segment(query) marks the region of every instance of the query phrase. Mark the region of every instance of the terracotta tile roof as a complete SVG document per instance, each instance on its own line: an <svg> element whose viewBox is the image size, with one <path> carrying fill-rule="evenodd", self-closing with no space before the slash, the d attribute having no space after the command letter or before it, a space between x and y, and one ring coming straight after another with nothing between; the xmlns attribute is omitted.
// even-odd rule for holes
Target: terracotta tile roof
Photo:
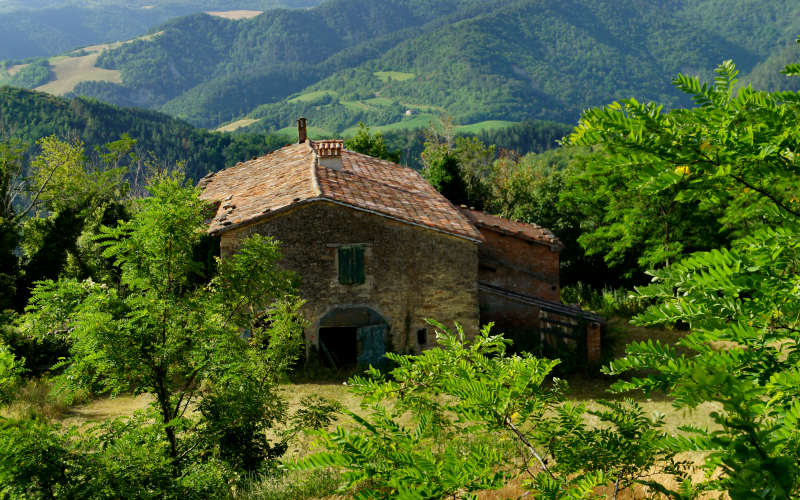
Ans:
<svg viewBox="0 0 800 500"><path fill-rule="evenodd" d="M484 241L478 230L461 212L424 180L418 172L394 163L342 149L342 141L307 142L287 146L267 155L206 176L198 184L203 190L200 198L219 203L215 217L210 221L210 233L219 233L262 219L271 213L298 203L319 200L326 200L347 205L412 224L418 225L475 241ZM337 157L336 153L341 154L341 168L329 168L320 164L319 158Z"/></svg>
<svg viewBox="0 0 800 500"><path fill-rule="evenodd" d="M554 251L560 251L563 247L562 242L549 230L535 224L518 222L507 219L494 215L461 207L461 212L466 215L473 224L479 228L486 228L507 235L550 246Z"/></svg>

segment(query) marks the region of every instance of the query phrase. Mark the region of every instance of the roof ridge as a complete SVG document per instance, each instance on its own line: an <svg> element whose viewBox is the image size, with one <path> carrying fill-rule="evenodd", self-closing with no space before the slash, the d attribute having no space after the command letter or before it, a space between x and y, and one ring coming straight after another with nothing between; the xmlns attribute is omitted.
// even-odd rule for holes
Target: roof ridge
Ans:
<svg viewBox="0 0 800 500"><path fill-rule="evenodd" d="M317 172L319 165L318 155L310 139L305 142L308 146L311 153L311 160L310 165L312 190L315 194L315 198L316 197L322 196L322 191L321 189Z"/></svg>

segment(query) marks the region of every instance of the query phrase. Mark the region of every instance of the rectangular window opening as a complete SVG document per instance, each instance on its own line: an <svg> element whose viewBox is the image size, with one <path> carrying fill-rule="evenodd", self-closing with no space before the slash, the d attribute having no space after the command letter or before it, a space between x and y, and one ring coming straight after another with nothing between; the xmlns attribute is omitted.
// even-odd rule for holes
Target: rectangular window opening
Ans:
<svg viewBox="0 0 800 500"><path fill-rule="evenodd" d="M426 327L421 329L417 330L417 341L418 345L426 345L428 340L427 335L427 331Z"/></svg>
<svg viewBox="0 0 800 500"><path fill-rule="evenodd" d="M338 275L340 284L363 284L365 281L365 271L364 248L361 244L356 246L343 246L338 248Z"/></svg>

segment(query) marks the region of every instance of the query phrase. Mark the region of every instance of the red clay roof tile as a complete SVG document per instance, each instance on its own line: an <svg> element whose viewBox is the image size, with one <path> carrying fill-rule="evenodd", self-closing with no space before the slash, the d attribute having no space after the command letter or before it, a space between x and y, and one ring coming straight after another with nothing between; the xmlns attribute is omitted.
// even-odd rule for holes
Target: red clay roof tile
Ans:
<svg viewBox="0 0 800 500"><path fill-rule="evenodd" d="M462 213L412 169L390 162L342 149L342 141L308 141L298 144L290 145L264 156L207 176L200 181L202 199L220 202L216 215L210 222L210 233L219 233L257 221L270 213L297 203L316 200L328 200L475 241L483 241L482 235ZM341 154L341 169L329 168L319 164L318 158L336 157Z"/></svg>
<svg viewBox="0 0 800 500"><path fill-rule="evenodd" d="M480 228L486 228L507 235L551 246L554 250L559 251L563 248L563 244L551 231L547 229L532 223L526 223L514 221L479 211L471 210L463 207L459 210L474 224Z"/></svg>

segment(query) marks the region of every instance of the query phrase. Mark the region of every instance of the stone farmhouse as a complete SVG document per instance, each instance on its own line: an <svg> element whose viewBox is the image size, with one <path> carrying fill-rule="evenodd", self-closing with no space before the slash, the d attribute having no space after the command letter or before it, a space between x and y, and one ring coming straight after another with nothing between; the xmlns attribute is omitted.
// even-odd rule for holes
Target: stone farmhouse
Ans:
<svg viewBox="0 0 800 500"><path fill-rule="evenodd" d="M469 335L476 333L480 325L494 320L497 330L518 335L555 335L562 340L578 330L573 340L590 360L599 355L599 317L559 304L559 241L549 230L454 206L413 170L391 162L346 150L341 140L312 141L306 138L305 120L299 120L299 141L266 155L211 174L201 180L202 198L216 204L216 213L209 223L209 233L219 237L221 258L235 252L240 241L254 232L271 236L282 242L283 265L300 276L299 295L307 301L302 312L310 323L305 335L308 346L317 346L321 359L337 366L378 362L386 351L417 352L434 344L433 332L425 320L431 317L449 326L458 321Z"/></svg>

